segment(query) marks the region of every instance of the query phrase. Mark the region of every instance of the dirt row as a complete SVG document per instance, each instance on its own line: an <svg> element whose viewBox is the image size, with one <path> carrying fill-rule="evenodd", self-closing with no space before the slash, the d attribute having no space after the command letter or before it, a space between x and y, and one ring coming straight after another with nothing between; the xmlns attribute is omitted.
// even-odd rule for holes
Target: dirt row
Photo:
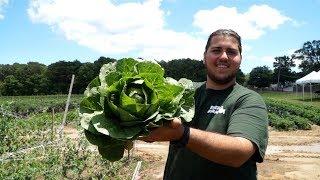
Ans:
<svg viewBox="0 0 320 180"><path fill-rule="evenodd" d="M264 180L275 179L309 180L320 179L320 126L313 125L311 130L283 131L277 131L270 128L269 131L269 141L264 162L257 164L258 168L258 179ZM162 179L166 159L168 150L168 143L146 143L141 141L137 141L134 146L133 153L144 158L151 168L146 169L142 168L139 174L140 174L141 179ZM64 130L65 134L70 138L74 138L78 137L78 133L75 128L66 126Z"/></svg>
<svg viewBox="0 0 320 180"><path fill-rule="evenodd" d="M312 130L282 131L277 131L270 128L269 131L269 142L264 162L258 164L258 179L265 180L274 179L311 180L320 179L320 126L312 126ZM137 142L135 145L135 152L147 158L149 162L154 162L154 168L146 170L142 170L140 173L142 179L162 179L162 176L166 159L168 148L168 143L151 143Z"/></svg>

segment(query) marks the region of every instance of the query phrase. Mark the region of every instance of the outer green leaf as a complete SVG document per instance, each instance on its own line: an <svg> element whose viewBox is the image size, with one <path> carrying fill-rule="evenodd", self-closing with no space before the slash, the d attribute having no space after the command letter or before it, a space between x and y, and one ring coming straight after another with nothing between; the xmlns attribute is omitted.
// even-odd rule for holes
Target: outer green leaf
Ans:
<svg viewBox="0 0 320 180"><path fill-rule="evenodd" d="M97 95L93 95L88 97L83 98L83 99L80 103L80 113L93 113L95 111L102 111L103 109L100 103L100 96L99 94L95 94Z"/></svg>
<svg viewBox="0 0 320 180"><path fill-rule="evenodd" d="M164 70L160 65L153 62L143 61L144 62L140 62L136 65L138 73L140 74L144 73L149 74L157 74L162 77L164 76Z"/></svg>
<svg viewBox="0 0 320 180"><path fill-rule="evenodd" d="M119 140L112 138L109 136L102 134L95 134L87 130L84 130L85 134L86 137L88 141L92 144L100 147L104 147L104 148L116 145L125 145L126 143L126 141Z"/></svg>
<svg viewBox="0 0 320 180"><path fill-rule="evenodd" d="M100 88L104 88L108 87L107 83L106 78L110 73L115 72L116 72L116 64L115 62L113 63L104 64L101 68L100 70L99 77L98 75L101 84Z"/></svg>
<svg viewBox="0 0 320 180"><path fill-rule="evenodd" d="M80 119L81 125L84 129L88 130L93 133L95 134L99 134L100 133L96 130L91 121L94 116L104 113L102 111L98 112L97 111L93 113L88 114L90 113L81 113L80 115Z"/></svg>
<svg viewBox="0 0 320 180"><path fill-rule="evenodd" d="M159 113L158 109L156 112L149 117L145 119L141 119L137 121L124 121L120 122L120 125L123 126L133 126L140 125L138 126L143 127L146 123L147 125L150 121L154 121L157 116Z"/></svg>
<svg viewBox="0 0 320 180"><path fill-rule="evenodd" d="M99 78L100 77L97 77L91 81L88 85L84 93L85 96L88 97L99 93L98 90L98 88L101 84Z"/></svg>
<svg viewBox="0 0 320 180"><path fill-rule="evenodd" d="M152 85L156 90L156 86L161 85L165 82L165 80L161 74L149 73L140 73L140 74L136 76L140 77L151 84L152 84Z"/></svg>
<svg viewBox="0 0 320 180"><path fill-rule="evenodd" d="M138 61L137 61L132 58L126 58L119 60L117 63L116 68L117 72L119 72L123 74L123 76L133 76L137 74L137 70L135 66L137 63L138 65Z"/></svg>
<svg viewBox="0 0 320 180"><path fill-rule="evenodd" d="M179 102L183 95L184 89L183 87L176 85L166 83L161 86L158 86L157 89L157 93L159 98L161 110L162 110L165 112L171 112L175 111L179 103Z"/></svg>
<svg viewBox="0 0 320 180"><path fill-rule="evenodd" d="M110 86L121 79L122 77L121 73L117 72L112 72L108 74L107 75L105 78L107 85Z"/></svg>
<svg viewBox="0 0 320 180"><path fill-rule="evenodd" d="M184 87L186 88L184 89L194 90L195 89L192 81L188 79L184 78L180 78L182 79L179 79L178 83Z"/></svg>
<svg viewBox="0 0 320 180"><path fill-rule="evenodd" d="M195 108L194 106L192 107L187 109L181 108L180 113L180 115L179 115L183 120L187 122L191 122L193 118L195 112Z"/></svg>
<svg viewBox="0 0 320 180"><path fill-rule="evenodd" d="M98 150L100 154L103 158L108 160L112 162L120 160L123 156L125 147L123 146L125 145L116 145L114 146L102 147L98 147Z"/></svg>
<svg viewBox="0 0 320 180"><path fill-rule="evenodd" d="M94 87L97 87L101 85L100 81L98 77L94 78L89 84L88 87L90 89Z"/></svg>
<svg viewBox="0 0 320 180"><path fill-rule="evenodd" d="M137 126L123 128L116 123L112 122L114 121L110 119L106 119L106 118L103 113L98 115L94 116L91 121L93 125L97 131L103 134L108 135L113 138L120 139L131 139L137 135L141 131L141 127L135 127Z"/></svg>

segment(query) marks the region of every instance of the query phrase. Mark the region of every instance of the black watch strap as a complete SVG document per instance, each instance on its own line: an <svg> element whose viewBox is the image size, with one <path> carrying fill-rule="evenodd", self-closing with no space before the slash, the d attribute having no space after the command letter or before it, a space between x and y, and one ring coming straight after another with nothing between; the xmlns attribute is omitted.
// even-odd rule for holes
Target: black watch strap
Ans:
<svg viewBox="0 0 320 180"><path fill-rule="evenodd" d="M182 137L180 139L173 141L171 141L171 144L179 148L185 147L188 143L190 134L190 128L189 126L185 126L184 124L184 131Z"/></svg>

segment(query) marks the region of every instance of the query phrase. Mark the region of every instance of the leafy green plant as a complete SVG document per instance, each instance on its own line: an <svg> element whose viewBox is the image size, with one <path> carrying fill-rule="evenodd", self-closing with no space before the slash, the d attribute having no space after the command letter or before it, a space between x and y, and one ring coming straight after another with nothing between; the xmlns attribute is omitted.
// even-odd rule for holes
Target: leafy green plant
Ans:
<svg viewBox="0 0 320 180"><path fill-rule="evenodd" d="M320 109L312 106L305 106L300 104L296 104L288 102L281 100L277 100L273 98L265 98L265 101L268 107L269 112L275 113L281 116L294 115L299 116L305 118L309 120L315 124L320 125Z"/></svg>
<svg viewBox="0 0 320 180"><path fill-rule="evenodd" d="M139 136L148 134L149 130L156 127L162 126L165 121L172 120L173 117L180 117L187 122L191 121L194 113L192 81L185 79L181 79L177 81L171 78L164 78L164 70L158 63L148 61L140 62L130 58L118 60L118 62L106 64L102 67L98 76L90 82L85 92L85 98L80 102L81 124L85 131L86 136L90 143L98 146L99 153L105 158L111 161L115 161L123 158L124 149L130 149L133 140Z"/></svg>
<svg viewBox="0 0 320 180"><path fill-rule="evenodd" d="M294 121L292 121L286 118L283 118L277 115L272 113L268 113L268 118L270 121L270 125L274 127L279 130L287 131L289 130L293 130L295 129L295 125Z"/></svg>

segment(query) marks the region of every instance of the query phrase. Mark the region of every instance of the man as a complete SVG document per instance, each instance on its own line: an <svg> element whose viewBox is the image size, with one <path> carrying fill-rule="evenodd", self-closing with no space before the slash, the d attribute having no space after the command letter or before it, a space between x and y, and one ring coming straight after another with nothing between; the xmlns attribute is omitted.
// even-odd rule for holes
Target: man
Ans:
<svg viewBox="0 0 320 180"><path fill-rule="evenodd" d="M236 83L236 74L239 69L242 58L242 48L240 36L232 30L222 29L213 32L209 37L205 49L203 62L207 70L207 82L195 91L195 104L196 108L195 115L191 123L182 123L179 118L175 118L168 126L157 128L147 137L142 139L148 142L159 141L170 141L169 152L164 175L164 179L184 179L257 179L257 173L256 162L262 162L266 150L268 135L268 124L266 107L260 95Z"/></svg>

